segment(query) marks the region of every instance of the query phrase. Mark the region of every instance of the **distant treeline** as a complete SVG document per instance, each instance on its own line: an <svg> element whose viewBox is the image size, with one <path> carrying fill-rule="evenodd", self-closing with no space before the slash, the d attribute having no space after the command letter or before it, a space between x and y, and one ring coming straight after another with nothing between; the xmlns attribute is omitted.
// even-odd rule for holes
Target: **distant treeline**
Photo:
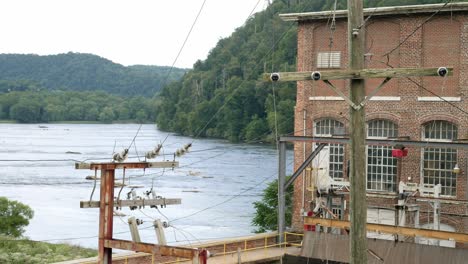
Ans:
<svg viewBox="0 0 468 264"><path fill-rule="evenodd" d="M129 97L121 97L100 91L88 92L79 92L41 89L35 84L25 81L12 82L0 81L0 119L9 120L15 120L19 122L26 123L65 121L90 121L107 122L118 121L153 122L155 119L155 100L146 98L141 96ZM11 88L16 86L16 90Z"/></svg>
<svg viewBox="0 0 468 264"><path fill-rule="evenodd" d="M272 85L264 83L259 80L262 73L280 71L296 71L297 53L297 23L281 21L278 14L283 13L308 12L326 10L331 10L335 2L328 0L275 0L263 11L252 16L228 38L221 39L210 52L206 60L196 62L193 68L179 81L163 88L158 98L160 102L157 114L157 122L159 128L187 135L225 138L234 141L242 141L273 140L277 131L279 135L293 132L296 84L292 82ZM365 7L418 4L442 3L446 0L364 0ZM337 0L337 9L346 9L346 0ZM323 37L328 39L328 35Z"/></svg>
<svg viewBox="0 0 468 264"><path fill-rule="evenodd" d="M91 54L71 53L43 56L31 54L0 54L0 80L13 81L24 80L28 80L48 89L53 90L87 91L102 90L109 93L127 96L152 96L158 92L165 83L169 83L175 80L179 80L186 71L185 69L174 68L170 71L170 67L164 66L147 66L143 65L125 66L118 64L104 58Z"/></svg>

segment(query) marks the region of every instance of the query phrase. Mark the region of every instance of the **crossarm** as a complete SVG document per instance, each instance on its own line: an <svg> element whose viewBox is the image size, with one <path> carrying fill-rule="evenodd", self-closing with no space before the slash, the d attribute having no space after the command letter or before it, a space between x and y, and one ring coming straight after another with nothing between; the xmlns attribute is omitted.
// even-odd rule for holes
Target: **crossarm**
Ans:
<svg viewBox="0 0 468 264"><path fill-rule="evenodd" d="M338 70L316 71L294 72L264 73L263 76L263 81L277 81L281 82L294 81L317 80L327 80L350 79L384 78L393 78L433 76L445 77L446 76L453 76L453 67L441 67L437 68L397 68L377 69L347 70Z"/></svg>

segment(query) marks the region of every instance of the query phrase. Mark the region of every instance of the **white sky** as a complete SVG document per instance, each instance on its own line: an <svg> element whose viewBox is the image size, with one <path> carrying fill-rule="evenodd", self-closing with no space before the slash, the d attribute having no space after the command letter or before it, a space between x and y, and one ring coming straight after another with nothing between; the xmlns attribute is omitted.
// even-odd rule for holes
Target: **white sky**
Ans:
<svg viewBox="0 0 468 264"><path fill-rule="evenodd" d="M171 66L204 0L54 0L0 0L0 53L30 53L44 55L71 52L92 53L124 65L144 64L149 65ZM203 10L181 55L175 65L177 67L191 68L197 59L205 59L208 53L216 44L219 39L229 36L237 28L241 26L257 3L256 13L266 7L266 0L207 0Z"/></svg>

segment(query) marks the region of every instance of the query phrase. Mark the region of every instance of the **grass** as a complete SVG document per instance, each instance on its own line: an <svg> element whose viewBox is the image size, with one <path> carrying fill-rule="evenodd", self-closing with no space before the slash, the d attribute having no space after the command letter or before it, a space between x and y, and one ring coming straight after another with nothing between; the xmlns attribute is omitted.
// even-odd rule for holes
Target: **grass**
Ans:
<svg viewBox="0 0 468 264"><path fill-rule="evenodd" d="M6 120L0 119L0 123L18 123L14 120Z"/></svg>
<svg viewBox="0 0 468 264"><path fill-rule="evenodd" d="M54 244L42 242L38 242L25 239L17 239L9 237L0 236L0 263L9 263L13 264L20 263L51 263L97 256L97 251L95 250L67 244Z"/></svg>

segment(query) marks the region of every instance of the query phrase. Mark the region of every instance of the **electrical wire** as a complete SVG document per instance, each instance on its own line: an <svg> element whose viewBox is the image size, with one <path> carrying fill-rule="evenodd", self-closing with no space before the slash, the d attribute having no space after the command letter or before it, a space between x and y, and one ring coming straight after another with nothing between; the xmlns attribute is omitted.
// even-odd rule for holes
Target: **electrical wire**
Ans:
<svg viewBox="0 0 468 264"><path fill-rule="evenodd" d="M277 175L277 173L275 173L271 175L264 178L259 182L252 186L238 193L223 201L207 207L198 211L172 220L172 222L175 222L184 219L189 218L193 216L221 205L229 202L256 188L268 180ZM287 192L284 194L287 195Z"/></svg>
<svg viewBox="0 0 468 264"><path fill-rule="evenodd" d="M447 100L446 99L420 84L411 78L409 77L407 77L407 79L416 85L420 88L428 92L437 97L442 101L448 104L457 109L463 113L467 115L468 115L468 112L463 109L455 104Z"/></svg>
<svg viewBox="0 0 468 264"><path fill-rule="evenodd" d="M428 22L444 8L450 3L453 1L451 0L447 0L444 5L441 6L438 10L433 13L428 17L419 25L407 36L398 44L392 49L388 52L381 56L383 57L387 57L387 61L389 59L389 55L390 55L395 51L402 45L412 36L425 24Z"/></svg>
<svg viewBox="0 0 468 264"><path fill-rule="evenodd" d="M161 87L163 87L167 84L168 78L169 78L172 71L184 48L195 26L197 22L199 17L203 10L206 2L206 0L204 0L187 34L184 40L182 45L179 50L167 74ZM154 93L154 88L153 91Z"/></svg>
<svg viewBox="0 0 468 264"><path fill-rule="evenodd" d="M129 150L130 150L132 145L135 141L140 131L143 124L140 124L138 129L130 144L127 148Z"/></svg>
<svg viewBox="0 0 468 264"><path fill-rule="evenodd" d="M217 116L221 111L230 101L234 96L235 94L239 89L235 89L226 99L224 102L218 109L210 118L200 130L198 130L197 134L196 132L194 138L198 138L206 129L208 126ZM267 58L274 52L275 48L279 43L289 32L296 24L295 23L291 23L290 25L283 33L272 45L272 46L258 62L254 67L254 68L258 68L262 65L266 58ZM241 87L247 80L245 79L236 87ZM244 104L249 98L250 97L246 97L240 104ZM191 142L193 143L195 139Z"/></svg>

